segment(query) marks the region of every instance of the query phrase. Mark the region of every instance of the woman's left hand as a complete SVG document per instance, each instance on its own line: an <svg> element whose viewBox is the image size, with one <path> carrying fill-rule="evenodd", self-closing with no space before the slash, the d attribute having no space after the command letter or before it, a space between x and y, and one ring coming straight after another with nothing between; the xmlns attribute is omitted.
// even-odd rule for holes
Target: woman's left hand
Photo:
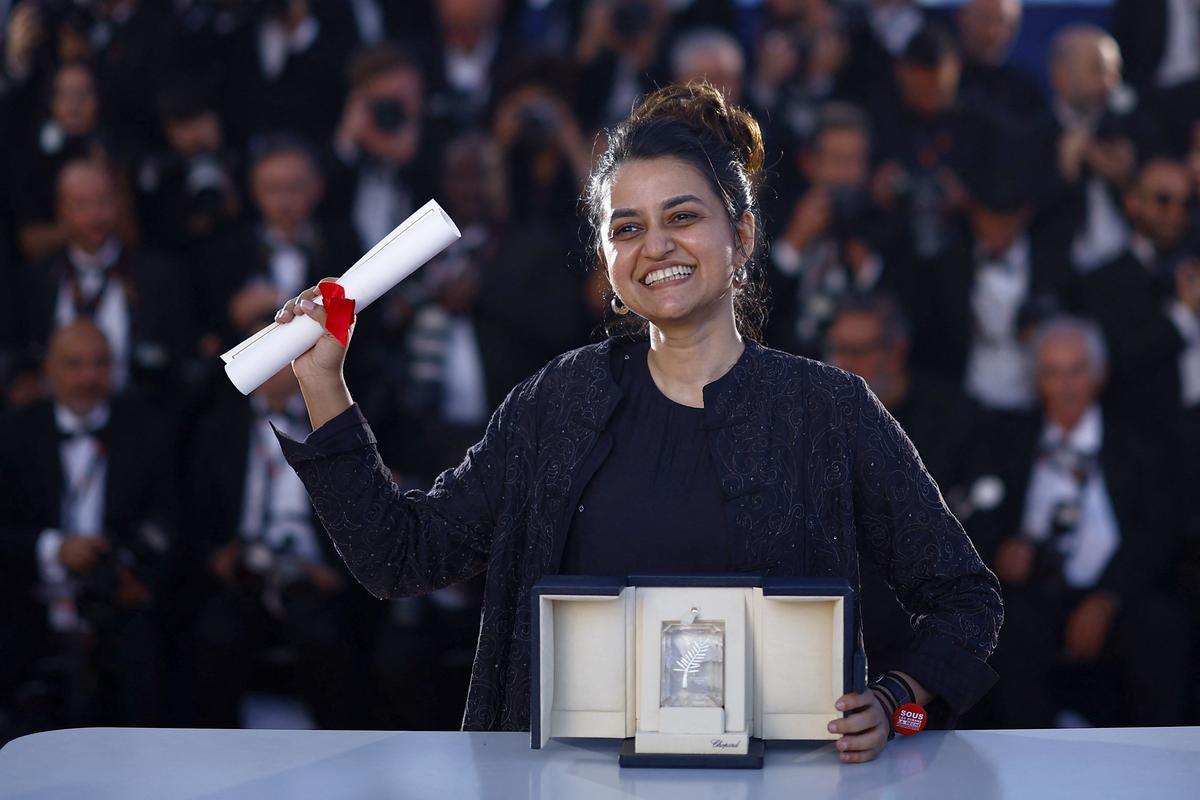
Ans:
<svg viewBox="0 0 1200 800"><path fill-rule="evenodd" d="M833 721L828 726L829 732L845 734L836 742L842 763L860 763L873 760L887 745L891 722L887 718L881 702L873 690L869 689L863 693L848 693L836 700L836 706L839 711L851 710L850 715Z"/></svg>

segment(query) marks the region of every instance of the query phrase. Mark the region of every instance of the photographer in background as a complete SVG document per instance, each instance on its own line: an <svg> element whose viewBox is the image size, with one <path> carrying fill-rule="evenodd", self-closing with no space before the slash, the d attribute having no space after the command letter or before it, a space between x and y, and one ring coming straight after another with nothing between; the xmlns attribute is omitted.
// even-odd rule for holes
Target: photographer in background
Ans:
<svg viewBox="0 0 1200 800"><path fill-rule="evenodd" d="M364 705L354 693L359 686L360 650L355 639L350 581L314 513L303 486L284 460L271 427L301 436L309 429L303 400L290 367L285 367L246 399L232 392L200 423L191 464L188 540L196 550L188 562L202 566L204 598L195 629L196 705L197 724L208 727L239 727L239 703L263 648L280 642L294 651L298 687L319 726L330 728L361 728Z"/></svg>
<svg viewBox="0 0 1200 800"><path fill-rule="evenodd" d="M811 137L817 121L818 106L835 92L837 77L849 57L850 47L844 28L843 11L833 0L777 0L766 4L763 13L763 31L758 40L754 61L755 69L748 88L748 95L760 111L755 113L761 124L770 122L771 127L784 132L790 140L806 140Z"/></svg>
<svg viewBox="0 0 1200 800"><path fill-rule="evenodd" d="M965 208L969 235L949 248L944 255L914 275L908 287L909 303L916 310L916 360L923 368L943 374L987 410L1029 411L1036 402L1032 359L1027 346L1028 335L1036 322L1061 307L1064 288L1074 276L1066 252L1036 238L1031 231L1035 180L1021 146L1025 140L1020 130L996 126L980 144L961 176L969 199Z"/></svg>
<svg viewBox="0 0 1200 800"><path fill-rule="evenodd" d="M508 205L516 222L542 224L561 230L561 226L578 227L574 211L578 194L591 165L591 147L569 103L568 65L552 57L535 57L514 65L497 92L497 100L491 119L491 134L507 165Z"/></svg>
<svg viewBox="0 0 1200 800"><path fill-rule="evenodd" d="M1053 317L1038 326L1032 344L1040 408L1034 413L1003 418L981 436L966 502L957 507L959 519L1003 584L1006 618L992 662L1001 677L968 727L1034 728L1083 723L1100 727L1178 725L1184 722L1187 692L1187 626L1179 607L1162 595L1169 564L1170 521L1163 457L1139 432L1102 411L1097 401L1108 371L1105 343L1096 324L1074 317Z"/></svg>
<svg viewBox="0 0 1200 800"><path fill-rule="evenodd" d="M424 127L424 82L418 62L408 53L388 44L363 50L352 59L349 69L350 90L333 141L334 156L325 208L332 217L351 218L363 252L373 246L411 213L423 198L430 196L428 155Z"/></svg>
<svg viewBox="0 0 1200 800"><path fill-rule="evenodd" d="M224 70L221 95L225 104L222 115L232 142L241 148L256 134L276 130L292 130L313 141L326 142L338 123L337 111L344 96L344 65L354 44L353 30L326 15L326 4L313 0L262 0L249 4L252 21L236 31L218 68Z"/></svg>
<svg viewBox="0 0 1200 800"><path fill-rule="evenodd" d="M1128 246L1120 256L1078 279L1071 299L1078 309L1101 324L1111 355L1112 383L1105 395L1106 410L1127 423L1157 429L1167 435L1186 407L1200 406L1200 271L1194 215L1196 198L1185 163L1161 157L1146 160L1122 200L1133 231Z"/></svg>
<svg viewBox="0 0 1200 800"><path fill-rule="evenodd" d="M10 162L12 180L8 182L17 223L17 239L20 251L27 262L36 262L47 258L64 243L63 232L55 220L54 186L59 170L71 160L82 158L110 160L111 139L102 131L100 98L94 71L85 62L69 62L59 67L53 74L46 99L46 115L17 146L13 153L4 155Z"/></svg>
<svg viewBox="0 0 1200 800"><path fill-rule="evenodd" d="M915 262L926 262L944 254L956 241L968 199L962 183L962 174L996 120L958 102L962 62L953 38L934 22L917 30L893 66L900 93L900 103L891 97L880 98L871 110L875 126L879 166L873 181L872 192L875 202L906 228L905 250Z"/></svg>
<svg viewBox="0 0 1200 800"><path fill-rule="evenodd" d="M1049 116L1036 128L1032 153L1042 180L1036 224L1040 238L1055 240L1055 246L1069 249L1072 262L1079 272L1088 272L1117 257L1128 244L1129 228L1120 210L1120 196L1134 176L1139 152L1147 152L1155 137L1148 122L1141 117L1135 92L1122 84L1122 57L1116 41L1099 27L1079 24L1066 27L1054 39L1050 53L1050 80L1053 91Z"/></svg>
<svg viewBox="0 0 1200 800"><path fill-rule="evenodd" d="M831 103L822 109L810 146L797 152L798 169L808 187L784 217L783 227L772 248L770 277L776 306L769 322L768 341L775 347L815 358L820 357L825 328L835 312L840 299L850 294L868 292L884 284L885 265L877 238L882 235L878 215L871 205L868 192L871 142L867 121L857 107Z"/></svg>
<svg viewBox="0 0 1200 800"><path fill-rule="evenodd" d="M134 175L135 197L144 243L150 247L178 258L187 257L229 228L237 218L241 205L234 179L236 167L234 154L225 147L223 126L215 100L202 83L179 78L164 89L159 98L160 120L167 146L142 159Z"/></svg>
<svg viewBox="0 0 1200 800"><path fill-rule="evenodd" d="M412 42L422 57L422 71L425 76L430 117L438 121L441 134L448 137L485 123L495 77L503 72L504 65L516 54L517 46L502 24L505 3L500 0L433 0L439 36Z"/></svg>
<svg viewBox="0 0 1200 800"><path fill-rule="evenodd" d="M609 125L627 115L635 100L655 86L667 83L666 66L661 60L667 51L664 42L669 32L670 17L665 0L590 0L584 12L581 31L576 43L575 60L581 72L581 94L578 98L577 109L583 124L590 130Z"/></svg>
<svg viewBox="0 0 1200 800"><path fill-rule="evenodd" d="M362 254L355 232L347 225L319 219L315 214L324 192L325 183L316 153L303 138L290 134L267 134L254 140L249 151L249 194L259 219L244 224L221 239L203 262L203 272L199 277L214 308L226 311L226 319L205 321L227 338L222 346L231 346L259 328L262 317L271 317L273 305L300 287L312 285L323 277L344 273Z"/></svg>
<svg viewBox="0 0 1200 800"><path fill-rule="evenodd" d="M3 626L15 625L19 647L3 654L3 661L24 665L21 677L54 681L63 707L47 710L52 719L37 721L44 727L162 724L161 670L157 608L165 586L173 540L173 471L165 425L150 409L131 398L112 394L112 355L104 334L96 324L85 318L54 331L43 367L51 398L10 415L0 426L0 550L0 604L6 609ZM51 662L62 665L54 672L47 671Z"/></svg>

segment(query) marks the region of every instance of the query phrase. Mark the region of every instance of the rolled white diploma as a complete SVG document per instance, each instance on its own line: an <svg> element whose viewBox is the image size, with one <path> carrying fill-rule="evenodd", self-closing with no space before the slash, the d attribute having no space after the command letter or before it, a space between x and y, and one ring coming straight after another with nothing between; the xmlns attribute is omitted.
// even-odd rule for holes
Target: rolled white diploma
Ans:
<svg viewBox="0 0 1200 800"><path fill-rule="evenodd" d="M354 300L357 314L460 237L459 229L436 201L430 200L379 242L336 281L344 288L346 297ZM248 395L278 371L312 347L324 332L324 328L309 316L301 315L285 325L273 323L222 355L228 377L243 395Z"/></svg>

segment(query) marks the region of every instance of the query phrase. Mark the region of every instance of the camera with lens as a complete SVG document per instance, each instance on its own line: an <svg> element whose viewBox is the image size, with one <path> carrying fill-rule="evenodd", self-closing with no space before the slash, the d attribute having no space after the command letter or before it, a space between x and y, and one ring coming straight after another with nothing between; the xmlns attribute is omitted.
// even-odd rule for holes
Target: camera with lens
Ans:
<svg viewBox="0 0 1200 800"><path fill-rule="evenodd" d="M854 238L864 238L863 226L868 208L868 199L865 191L856 186L836 186L829 189L830 233L839 243Z"/></svg>
<svg viewBox="0 0 1200 800"><path fill-rule="evenodd" d="M296 553L298 533L288 532L286 527L290 522L276 523L285 526L282 530L276 528L270 536L264 536L243 545L237 571L237 579L245 591L260 595L263 607L274 617L282 619L286 614L284 601L289 589L305 578L302 560Z"/></svg>
<svg viewBox="0 0 1200 800"><path fill-rule="evenodd" d="M518 112L518 131L516 139L517 144L529 150L539 150L552 143L558 128L558 116L554 105L546 99L540 99L523 106Z"/></svg>
<svg viewBox="0 0 1200 800"><path fill-rule="evenodd" d="M635 40L647 27L653 18L653 8L644 0L623 0L612 11L612 27L617 36L626 41Z"/></svg>
<svg viewBox="0 0 1200 800"><path fill-rule="evenodd" d="M248 588L262 590L284 586L297 580L303 575L296 552L296 534L285 532L280 535L259 538L244 544L238 566L239 581Z"/></svg>
<svg viewBox="0 0 1200 800"><path fill-rule="evenodd" d="M371 103L370 112L373 125L380 131L386 133L395 133L407 124L409 119L408 112L403 103L398 100L390 99L381 99Z"/></svg>
<svg viewBox="0 0 1200 800"><path fill-rule="evenodd" d="M1067 587L1064 574L1067 539L1075 530L1081 521L1082 511L1080 502L1076 499L1061 502L1054 507L1051 517L1049 535L1036 545L1033 567L1033 581L1049 593L1054 594L1065 592Z"/></svg>
<svg viewBox="0 0 1200 800"><path fill-rule="evenodd" d="M214 153L201 153L188 160L184 184L186 192L187 204L192 216L217 217L222 214L226 188L230 183L230 179L219 156Z"/></svg>
<svg viewBox="0 0 1200 800"><path fill-rule="evenodd" d="M141 526L133 537L119 540L108 550L100 553L91 570L77 579L76 605L81 616L97 627L103 627L117 616L117 595L121 585L121 573L125 571L142 584L151 586L165 565L168 543L165 533L154 524L148 523Z"/></svg>

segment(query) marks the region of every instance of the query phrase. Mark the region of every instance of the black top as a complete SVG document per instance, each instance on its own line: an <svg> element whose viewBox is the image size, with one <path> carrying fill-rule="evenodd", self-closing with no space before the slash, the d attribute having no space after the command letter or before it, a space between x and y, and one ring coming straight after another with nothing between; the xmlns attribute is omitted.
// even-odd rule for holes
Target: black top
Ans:
<svg viewBox="0 0 1200 800"><path fill-rule="evenodd" d="M612 451L586 487L568 533L560 573L621 576L633 573L724 572L731 568L729 540L725 525L719 481L710 453L703 409L681 405L666 397L654 382L648 367L648 342L631 345L614 354L612 372L624 395L610 423Z"/></svg>
<svg viewBox="0 0 1200 800"><path fill-rule="evenodd" d="M860 556L875 562L911 617L913 644L889 663L871 663L871 670L896 669L910 674L959 715L977 701L998 679L985 662L995 646L1003 614L999 585L945 504L905 434L860 379L834 368L745 341L746 351L727 375L705 387L704 416L735 571L774 576L846 577L856 586ZM486 572L479 640L463 723L464 730L528 730L530 717L532 588L541 577L560 572L563 550L584 491L612 451L611 419L625 397L611 370L612 340L563 354L512 391L493 417L483 437L458 466L443 473L429 491L398 492L358 406L352 406L300 443L280 434L281 447L307 487L319 517L356 578L376 597L422 594Z"/></svg>

